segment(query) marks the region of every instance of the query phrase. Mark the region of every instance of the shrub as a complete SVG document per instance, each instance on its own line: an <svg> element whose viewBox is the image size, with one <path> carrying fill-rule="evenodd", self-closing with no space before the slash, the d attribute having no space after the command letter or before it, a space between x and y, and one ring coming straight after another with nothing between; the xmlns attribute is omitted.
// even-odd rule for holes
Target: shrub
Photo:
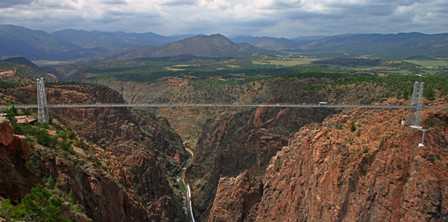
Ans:
<svg viewBox="0 0 448 222"><path fill-rule="evenodd" d="M15 116L17 116L18 113L16 108L14 104L13 104L9 106L6 111L6 118L10 121L13 126L16 125L17 122Z"/></svg>
<svg viewBox="0 0 448 222"><path fill-rule="evenodd" d="M16 81L10 80L0 80L0 88L6 89L10 88L14 88L18 86L20 84Z"/></svg>
<svg viewBox="0 0 448 222"><path fill-rule="evenodd" d="M64 141L58 142L57 147L65 151L71 152L73 151L72 146L72 142L71 142L67 140L62 140Z"/></svg>
<svg viewBox="0 0 448 222"><path fill-rule="evenodd" d="M31 192L22 199L19 204L14 206L9 200L5 200L0 203L0 216L4 217L9 220L14 221L24 221L47 222L66 222L71 221L63 217L63 199L49 190L45 188L41 187L36 187L31 190Z"/></svg>
<svg viewBox="0 0 448 222"><path fill-rule="evenodd" d="M48 134L49 124L39 124L35 126L26 124L15 125L15 132L24 135L33 142L33 140L40 144L44 146L56 148L61 149L65 151L72 152L72 145L75 138L75 134L70 131L66 131L62 130L58 131L56 136L52 136Z"/></svg>
<svg viewBox="0 0 448 222"><path fill-rule="evenodd" d="M357 126L355 122L351 122L351 132L355 132L357 130Z"/></svg>
<svg viewBox="0 0 448 222"><path fill-rule="evenodd" d="M49 135L47 129L35 126L29 125L18 125L14 127L16 132L17 133L28 136L29 137L34 137L37 141L40 144L46 146L53 146L57 143L57 139L54 137Z"/></svg>
<svg viewBox="0 0 448 222"><path fill-rule="evenodd" d="M274 167L275 171L279 171L282 166L283 162L279 157L275 160L274 165Z"/></svg>
<svg viewBox="0 0 448 222"><path fill-rule="evenodd" d="M65 151L67 151L71 152L72 150L72 146L73 142L69 140L74 137L72 136L74 135L71 131L67 131L61 130L57 132L57 137L62 139L62 141L57 140L57 147Z"/></svg>
<svg viewBox="0 0 448 222"><path fill-rule="evenodd" d="M343 125L340 123L336 123L335 126L335 128L339 130L343 129Z"/></svg>
<svg viewBox="0 0 448 222"><path fill-rule="evenodd" d="M37 132L34 136L36 137L38 143L45 146L54 146L52 145L56 144L57 140L55 137L50 136L46 130L37 130Z"/></svg>

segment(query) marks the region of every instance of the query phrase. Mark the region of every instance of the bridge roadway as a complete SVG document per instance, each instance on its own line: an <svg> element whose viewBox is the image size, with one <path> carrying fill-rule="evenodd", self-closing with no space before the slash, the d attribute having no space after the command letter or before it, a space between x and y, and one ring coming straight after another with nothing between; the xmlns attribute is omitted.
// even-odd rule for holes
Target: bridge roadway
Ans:
<svg viewBox="0 0 448 222"><path fill-rule="evenodd" d="M83 108L127 108L125 107L134 108L202 108L247 108L268 107L273 108L277 107L282 108L311 108L332 109L336 108L345 109L352 109L356 108L369 109L416 109L416 106L406 105L379 105L335 104L195 104L173 103L135 104L108 104L98 103L96 104L49 104L47 108L54 109L60 109ZM25 109L37 109L37 105L22 105L18 104L20 105L15 105L16 108ZM0 110L5 110L8 106L0 106Z"/></svg>

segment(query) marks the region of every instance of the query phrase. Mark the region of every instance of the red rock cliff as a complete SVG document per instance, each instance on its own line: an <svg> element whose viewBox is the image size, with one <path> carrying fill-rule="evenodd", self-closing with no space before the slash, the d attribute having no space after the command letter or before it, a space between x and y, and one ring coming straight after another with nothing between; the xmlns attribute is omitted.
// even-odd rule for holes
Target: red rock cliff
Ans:
<svg viewBox="0 0 448 222"><path fill-rule="evenodd" d="M421 137L421 132L400 125L400 120L408 115L408 111L374 111L358 110L339 114L328 119L321 125L312 125L305 127L293 136L288 145L272 158L263 179L260 200L249 209L244 208L246 204L253 201L247 173L242 174L234 178L221 178L208 221L407 221L448 221L448 110L445 102L441 102L434 108L424 112L425 126L430 127L424 148L417 147Z"/></svg>
<svg viewBox="0 0 448 222"><path fill-rule="evenodd" d="M82 138L95 145L95 158L106 166L106 172L111 175L107 179L93 178L84 172L79 172L67 167L69 177L78 178L70 183L78 184L78 187L67 186L68 191L74 189L78 191L75 196L86 208L88 215L99 221L143 221L151 219L157 221L182 221L185 217L182 198L175 181L188 154L184 150L181 139L164 121L146 113L138 114L128 109L70 109L50 110L50 115L75 131ZM121 96L116 92L105 87L77 84L52 85L48 86L49 103L57 104L64 103L123 103ZM33 103L35 87L24 87L11 92L12 97L20 103ZM92 185L92 190L84 188L88 185ZM96 167L91 167L92 172L97 171ZM91 199L93 193L98 200ZM46 157L40 160L46 162ZM134 208L125 206L133 205Z"/></svg>
<svg viewBox="0 0 448 222"><path fill-rule="evenodd" d="M320 121L333 111L314 112L314 110L270 109L261 108L255 110L243 112L232 115L225 115L209 125L204 131L198 143L194 160L192 165L188 170L188 178L192 186L193 194L192 196L197 216L202 220L207 220L218 185L224 182L219 179L223 177L231 177L236 176L245 171L251 171L247 175L250 182L247 189L252 191L251 198L254 199L261 197L259 186L264 171L270 160L283 146L287 145L289 137L293 130L297 130L302 126L313 121ZM247 202L245 208L239 208L249 210L251 204L256 202L255 199Z"/></svg>

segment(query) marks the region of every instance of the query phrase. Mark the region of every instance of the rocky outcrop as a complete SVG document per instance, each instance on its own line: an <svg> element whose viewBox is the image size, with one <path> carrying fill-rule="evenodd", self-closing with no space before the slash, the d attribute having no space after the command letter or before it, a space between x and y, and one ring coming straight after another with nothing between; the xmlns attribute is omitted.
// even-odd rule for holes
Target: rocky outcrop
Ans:
<svg viewBox="0 0 448 222"><path fill-rule="evenodd" d="M7 197L17 201L31 190L32 184L37 182L38 178L32 174L26 169L25 164L26 160L29 156L30 151L30 147L25 143L24 138L14 134L13 128L9 122L5 120L0 121L0 172L3 174L0 178L0 197Z"/></svg>
<svg viewBox="0 0 448 222"><path fill-rule="evenodd" d="M329 110L320 112L312 110L269 109L261 108L255 110L226 115L221 116L218 120L209 124L204 130L197 145L195 157L191 166L188 170L188 179L192 187L193 193L192 198L196 215L203 221L206 221L209 216L209 212L212 208L212 205L218 186L225 186L232 182L219 178L230 177L234 177L247 170L249 171L247 180L253 180L246 189L253 191L253 195L249 195L251 200L242 200L245 205L245 210L249 211L254 206L250 205L256 202L252 200L260 190L256 181L260 181L266 167L271 159L282 147L287 145L290 134L304 125L313 121L321 121L328 115L334 111Z"/></svg>
<svg viewBox="0 0 448 222"><path fill-rule="evenodd" d="M0 144L4 146L7 146L11 144L14 139L13 130L13 129L9 123L9 122L2 118L1 120L0 118L0 132L2 132L2 134L0 134Z"/></svg>
<svg viewBox="0 0 448 222"><path fill-rule="evenodd" d="M241 216L243 211L236 208L232 204L245 208L243 203L255 199L250 196L254 191L247 188L249 183L244 173L236 177L221 178L213 205L209 221L226 221L231 218L235 221L436 221L448 221L448 206L446 202L448 198L448 151L448 112L446 102L437 103L432 109L423 112L425 127L430 128L426 136L425 147L416 147L421 139L421 132L401 125L400 120L407 117L409 113L401 110L387 111L356 110L342 113L328 119L321 124L307 125L294 135L287 146L277 153L271 160L262 181L262 193L246 217Z"/></svg>
<svg viewBox="0 0 448 222"><path fill-rule="evenodd" d="M12 138L0 141L0 171L3 175L0 179L0 197L9 199L15 202L19 202L33 187L41 185L49 178L54 178L56 186L62 191L73 194L86 213L95 221L147 221L150 217L145 208L139 205L137 201L133 200L121 186L117 183L101 168L95 165L95 160L93 156L87 156L83 157L70 153L53 150L50 148L35 144L28 143L23 136L14 135L11 125L7 121L0 123L0 132L3 138ZM68 218L72 217L75 221L90 221L86 216L78 215L74 216L72 212L68 212ZM83 153L93 152L90 147L85 147Z"/></svg>
<svg viewBox="0 0 448 222"><path fill-rule="evenodd" d="M245 221L256 216L256 208L254 207L260 200L263 193L263 187L262 183L258 178L251 176L251 172L245 171L236 177L224 177L220 178L215 197L209 214L208 221Z"/></svg>
<svg viewBox="0 0 448 222"><path fill-rule="evenodd" d="M110 176L109 180L93 178L77 171L69 172L76 180L72 181L78 188L70 187L80 191L76 198L88 209L87 213L91 216L98 215L106 221L144 221L148 220L161 221L182 221L186 217L183 207L182 195L179 184L176 180L188 156L183 146L180 138L165 121L145 112L138 113L125 108L111 109L103 108L101 109L59 109L50 111L53 118L59 120L62 124L75 131L77 135L96 147L94 150L96 159L105 164L105 170ZM123 103L121 96L116 92L108 88L85 84L54 84L48 86L48 95L49 103L57 104L66 103ZM26 103L31 103L35 90L31 87L16 90L14 95L16 100ZM116 195L105 198L94 201L89 199L89 193L94 194L99 197L107 196L105 192ZM84 185L100 186L98 190L83 189ZM135 204L137 210L121 207ZM98 166L89 168L94 172Z"/></svg>
<svg viewBox="0 0 448 222"><path fill-rule="evenodd" d="M331 114L337 113L335 110L315 109L316 110L284 109L260 108L259 109L230 114L222 115L214 121L206 123L202 134L198 140L194 161L188 172L189 181L192 186L193 200L198 218L205 222L211 215L210 210L216 207L213 203L220 178L235 177L248 169L251 173L251 177L260 181L271 158L287 144L290 137L302 127L311 123L319 123ZM381 85L365 83L355 84L338 84L332 85L331 74L327 78L275 78L258 82L259 86L255 87L239 96L240 101L262 101L265 103L278 104L317 104L322 101L332 104L370 104L383 101L390 96L397 96L394 90L386 90ZM257 91L256 96L251 95L249 91ZM230 181L225 181L224 185Z"/></svg>
<svg viewBox="0 0 448 222"><path fill-rule="evenodd" d="M111 159L117 160L110 167L113 176L126 187L129 193L144 206L156 220L172 221L179 221L185 216L182 206L182 197L174 191L171 185L180 172L182 166L188 155L184 149L180 137L172 131L166 123L147 113L140 115L127 109L85 109L75 110L71 109L54 112L64 123L78 132L80 136L106 149L101 158L107 162ZM117 92L104 87L69 85L52 87L49 91L50 98L54 98L59 103L81 103L87 101L103 103L125 103ZM57 98L58 91L62 94L69 94Z"/></svg>
<svg viewBox="0 0 448 222"><path fill-rule="evenodd" d="M148 221L150 216L147 210L124 189L105 171L99 169L91 163L87 162L79 166L79 160L73 159L69 159L60 156L56 156L44 150L40 150L40 152L34 154L32 161L37 164L33 166L34 171L42 178L50 177L55 178L58 188L67 193L72 193L77 201L84 209L86 213L95 221Z"/></svg>

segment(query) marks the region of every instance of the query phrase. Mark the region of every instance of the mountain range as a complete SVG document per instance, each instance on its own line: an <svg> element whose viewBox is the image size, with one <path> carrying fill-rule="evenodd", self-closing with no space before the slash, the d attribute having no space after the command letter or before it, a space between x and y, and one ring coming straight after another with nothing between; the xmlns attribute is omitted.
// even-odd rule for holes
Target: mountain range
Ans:
<svg viewBox="0 0 448 222"><path fill-rule="evenodd" d="M21 56L33 59L42 58L53 59L51 58L67 59L79 57L93 53L76 46L67 42L62 41L54 36L46 32L33 30L21 27L8 25L2 25L0 28L0 57L8 57Z"/></svg>
<svg viewBox="0 0 448 222"><path fill-rule="evenodd" d="M170 43L160 47L152 48L148 47L129 51L119 57L124 58L158 57L192 56L203 57L245 57L258 54L265 54L269 53L268 50L264 50L253 46L247 43L235 43L226 37L220 34L214 34L212 35L200 35L191 37L178 41Z"/></svg>
<svg viewBox="0 0 448 222"><path fill-rule="evenodd" d="M360 55L373 55L383 57L409 57L418 56L441 57L448 57L448 33L442 34L405 33L400 33L396 34L359 34L341 35L322 38L307 42L298 46L298 50L305 53L322 54L337 54Z"/></svg>
<svg viewBox="0 0 448 222"><path fill-rule="evenodd" d="M150 33L137 33L115 32L110 32L90 31L67 29L69 30L65 30L54 32L52 35L61 40L75 45L82 48L93 48L116 49L129 49L144 46L160 46L172 42L180 40L189 36L164 36L149 32Z"/></svg>
<svg viewBox="0 0 448 222"><path fill-rule="evenodd" d="M59 31L52 33L11 25L0 25L0 57L26 57L30 59L64 60L73 59L89 58L101 56L107 56L135 48L160 46L170 42L177 41L187 36L164 36L152 33L136 33L87 31L70 29Z"/></svg>
<svg viewBox="0 0 448 222"><path fill-rule="evenodd" d="M395 34L353 34L329 36L319 36L292 38L241 36L228 38L220 34L206 35L163 36L153 33L135 33L88 31L68 29L50 33L12 25L0 25L0 58L21 56L34 60L60 60L85 59L103 57L133 58L146 57L166 57L184 55L207 57L242 57L263 54L269 54L274 51L312 55L360 56L369 55L381 57L402 58L419 56L430 57L448 57L448 34L399 33Z"/></svg>
<svg viewBox="0 0 448 222"><path fill-rule="evenodd" d="M353 34L329 36L322 36L304 37L291 39L267 37L257 37L245 36L233 38L237 42L243 42L252 44L257 47L273 50L285 50L298 52L306 54L321 55L350 55L354 56L369 55L384 57L410 57L417 56L444 57L448 56L448 33L438 34L408 33L400 33L396 34Z"/></svg>

